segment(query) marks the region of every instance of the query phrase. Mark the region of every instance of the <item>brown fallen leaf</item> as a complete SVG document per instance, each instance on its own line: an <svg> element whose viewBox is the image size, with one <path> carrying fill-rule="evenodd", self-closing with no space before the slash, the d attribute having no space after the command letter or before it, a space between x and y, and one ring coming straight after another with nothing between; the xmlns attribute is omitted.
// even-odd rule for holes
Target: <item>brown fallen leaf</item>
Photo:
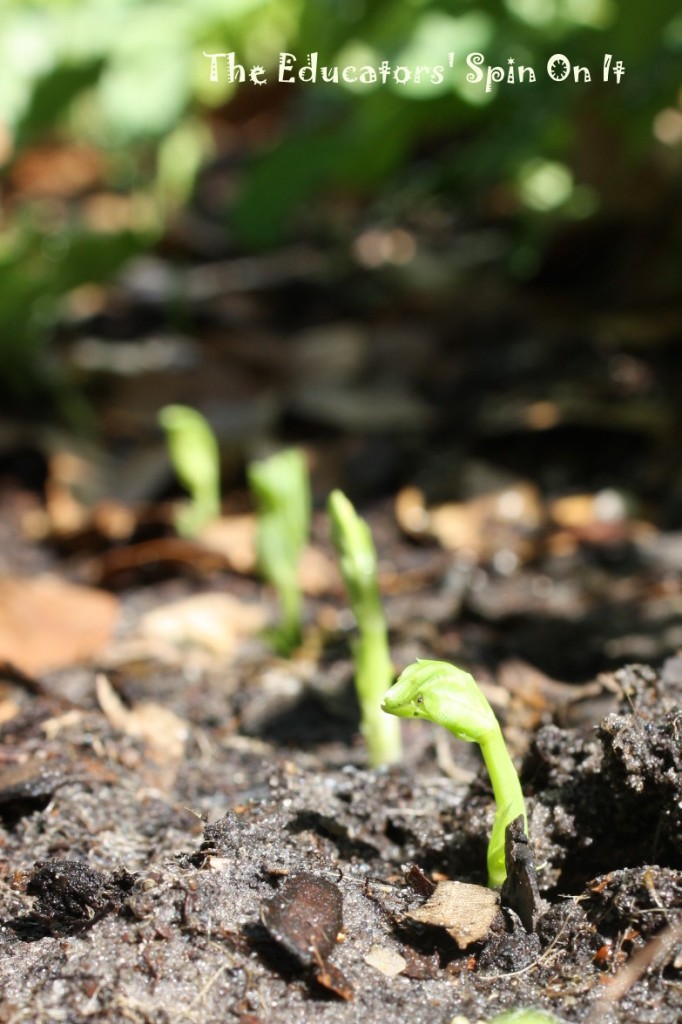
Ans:
<svg viewBox="0 0 682 1024"><path fill-rule="evenodd" d="M102 154L94 147L78 144L41 143L31 147L16 162L12 170L12 186L23 196L49 196L68 197L75 196L92 187L100 180L103 168Z"/></svg>
<svg viewBox="0 0 682 1024"><path fill-rule="evenodd" d="M37 675L93 658L105 648L112 638L118 617L119 605L116 597L96 589L70 583L50 574L33 578L0 580L0 658L11 662L28 675Z"/></svg>
<svg viewBox="0 0 682 1024"><path fill-rule="evenodd" d="M416 922L444 928L461 949L486 938L499 909L499 895L494 891L486 887L455 881L438 882L433 894L425 904L416 910L407 914L407 918Z"/></svg>
<svg viewBox="0 0 682 1024"><path fill-rule="evenodd" d="M222 555L233 571L244 574L251 574L255 572L257 563L256 548L256 517L252 512L238 515L224 516L212 521L205 526L197 538L205 547Z"/></svg>
<svg viewBox="0 0 682 1024"><path fill-rule="evenodd" d="M298 573L298 581L303 593L312 596L316 596L339 593L342 586L340 573L335 562L320 549L311 545L302 552Z"/></svg>
<svg viewBox="0 0 682 1024"><path fill-rule="evenodd" d="M435 539L447 550L470 550L478 559L490 558L499 550L507 549L524 562L532 554L533 546L529 538L542 525L543 511L538 491L533 484L520 480L507 487L460 502L448 502L428 508L423 492L415 487L407 487L398 493L395 504L395 511L398 524L407 535L417 539Z"/></svg>
<svg viewBox="0 0 682 1024"><path fill-rule="evenodd" d="M206 548L223 556L232 571L246 575L256 574L258 569L256 548L257 520L253 513L221 517L213 521L204 528L197 539ZM298 575L299 584L303 592L312 596L338 592L341 585L340 575L335 563L319 548L309 545L302 553Z"/></svg>
<svg viewBox="0 0 682 1024"><path fill-rule="evenodd" d="M129 586L141 579L159 579L185 572L195 577L231 568L225 557L216 551L212 551L197 542L177 537L162 537L112 549L92 559L88 566L89 579L102 586L120 587Z"/></svg>
<svg viewBox="0 0 682 1024"><path fill-rule="evenodd" d="M184 755L185 745L189 732L187 723L167 708L151 702L142 702L130 709L125 706L104 674L98 674L96 681L96 689L98 701L110 725L115 729L141 740L145 745L150 758L156 765L171 769L179 764ZM164 777L168 783L168 772Z"/></svg>
<svg viewBox="0 0 682 1024"><path fill-rule="evenodd" d="M218 655L225 657L233 654L240 640L265 628L267 618L264 608L259 605L244 602L232 595L220 593L204 593L166 604L147 613L140 620L139 631L143 638L154 641L163 641L178 646L197 645L205 648Z"/></svg>

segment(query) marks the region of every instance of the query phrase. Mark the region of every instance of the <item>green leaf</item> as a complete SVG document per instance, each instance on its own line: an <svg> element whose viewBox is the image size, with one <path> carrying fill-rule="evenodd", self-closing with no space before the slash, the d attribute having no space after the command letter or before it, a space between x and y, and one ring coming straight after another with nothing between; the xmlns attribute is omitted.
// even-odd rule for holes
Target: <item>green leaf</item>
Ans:
<svg viewBox="0 0 682 1024"><path fill-rule="evenodd" d="M282 653L288 653L300 639L301 596L297 578L299 559L309 538L311 509L310 485L307 464L303 453L295 449L288 449L266 459L253 462L247 468L248 480L257 505L258 517L257 548L259 567L265 578L276 587L282 607L283 621L278 634L278 647Z"/></svg>
<svg viewBox="0 0 682 1024"><path fill-rule="evenodd" d="M220 450L214 434L207 420L196 410L186 406L176 404L163 407L159 413L159 422L166 432L171 460L178 479L191 495L192 502L189 508L181 509L176 519L177 530L184 536L193 536L220 513Z"/></svg>
<svg viewBox="0 0 682 1024"><path fill-rule="evenodd" d="M16 127L16 144L19 149L51 129L66 112L75 98L95 85L102 73L105 63L104 59L95 59L82 63L71 64L67 63L57 65L36 81L28 104Z"/></svg>

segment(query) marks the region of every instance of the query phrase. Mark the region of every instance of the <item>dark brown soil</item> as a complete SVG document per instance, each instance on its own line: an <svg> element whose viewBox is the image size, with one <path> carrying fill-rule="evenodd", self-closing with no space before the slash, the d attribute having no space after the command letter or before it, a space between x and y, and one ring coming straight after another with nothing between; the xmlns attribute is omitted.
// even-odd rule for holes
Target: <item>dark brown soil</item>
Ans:
<svg viewBox="0 0 682 1024"><path fill-rule="evenodd" d="M151 325L185 304L202 355L129 376L101 366L86 382L104 437L91 451L30 421L0 439L0 574L21 580L47 571L120 594L122 617L115 643L100 660L46 675L0 670L0 1024L196 1024L391 1021L397 1024L475 1024L507 1008L540 1006L568 1023L676 1024L682 1017L682 491L679 485L680 386L679 314L638 305L628 292L596 315L577 302L514 292L479 276L435 290L408 279L333 276L321 249L310 252L322 278L300 282L295 257L278 258L278 278L248 285L231 259L178 272L179 292L143 300L144 266L132 273L127 300L115 289L101 313L65 330L63 352L78 367L79 342L93 334L113 353L120 339L144 347ZM304 445L310 457L316 508L340 485L368 517L376 540L396 670L419 657L441 658L468 667L487 689L521 769L542 904L532 933L503 905L487 937L462 950L445 930L409 918L442 879L484 886L486 845L495 810L476 750L421 722L405 722L405 757L399 769L368 771L358 732L349 650L353 624L337 581L307 600L306 643L291 661L275 660L259 637L222 656L131 647L141 614L192 592L218 592L274 613L273 601L247 570L174 535L169 501L181 495L158 431L157 412L167 400L189 403L207 413L220 440L225 511L245 512L244 466L264 442ZM454 501L455 539L395 523L407 484L431 510ZM316 515L315 544L328 551L328 523ZM35 622L35 648L46 645L46 622Z"/></svg>
<svg viewBox="0 0 682 1024"><path fill-rule="evenodd" d="M185 760L171 767L155 762L141 741L112 730L95 703L93 674L65 672L46 680L47 695L30 694L14 683L22 711L3 726L2 829L1 1021L136 1022L340 1022L388 1020L413 1024L488 1019L504 1008L537 1005L568 1021L632 1021L677 1024L681 1012L682 844L682 660L671 659L660 673L645 667L625 668L608 681L613 709L595 726L542 726L531 739L522 772L544 906L535 934L528 934L508 911L499 917L488 940L461 951L443 930L415 924L404 916L425 900L406 879L405 865L415 864L434 877L484 883L485 847L494 809L484 773L462 782L446 779L435 764L430 727L410 722L403 768L366 771L361 746L349 744L355 725L338 720L311 683L294 688L287 708L276 693L268 702L255 682L265 654L257 644L229 672L123 671L128 699L161 701L191 723ZM306 940L286 938L288 914L304 932L311 888L322 890L330 903L316 934L331 950L324 964ZM377 949L403 957L400 974L384 973L364 959ZM317 743L297 744L290 723L312 720L312 708L318 723ZM295 679L305 674L295 661L269 667ZM234 708L253 723L250 736L239 725ZM451 750L471 758L473 749L455 744Z"/></svg>

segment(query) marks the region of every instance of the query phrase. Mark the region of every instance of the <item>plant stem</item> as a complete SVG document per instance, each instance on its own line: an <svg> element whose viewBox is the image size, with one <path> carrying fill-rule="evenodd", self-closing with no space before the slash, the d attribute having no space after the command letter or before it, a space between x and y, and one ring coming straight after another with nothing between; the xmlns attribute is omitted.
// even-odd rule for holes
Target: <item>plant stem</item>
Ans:
<svg viewBox="0 0 682 1024"><path fill-rule="evenodd" d="M203 525L219 518L221 514L221 505L219 488L219 484L217 481L215 486L203 489L197 492L197 505L200 510L201 517Z"/></svg>
<svg viewBox="0 0 682 1024"><path fill-rule="evenodd" d="M380 605L376 614L366 617L359 629L359 634L353 649L356 674L356 686L361 712L361 731L368 747L368 759L371 767L399 762L402 754L399 720L383 711L380 705L393 679L393 669L390 657L383 614Z"/></svg>
<svg viewBox="0 0 682 1024"><path fill-rule="evenodd" d="M502 885L506 877L505 856L505 833L507 825L519 815L523 816L524 828L527 832L527 824L524 800L519 779L507 749L499 724L497 723L486 738L480 741L481 750L490 776L497 808L487 854L487 862L490 886L496 888Z"/></svg>
<svg viewBox="0 0 682 1024"><path fill-rule="evenodd" d="M280 627L277 631L281 639L279 645L281 653L288 654L299 644L301 636L302 599L297 581L295 578L292 583L285 585L281 583L277 588L282 611L282 622Z"/></svg>

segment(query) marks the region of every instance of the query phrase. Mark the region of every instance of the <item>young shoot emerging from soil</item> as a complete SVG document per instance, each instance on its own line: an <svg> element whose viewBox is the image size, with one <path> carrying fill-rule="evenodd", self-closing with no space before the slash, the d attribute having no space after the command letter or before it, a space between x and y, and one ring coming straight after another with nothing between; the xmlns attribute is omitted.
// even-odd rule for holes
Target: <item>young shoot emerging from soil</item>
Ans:
<svg viewBox="0 0 682 1024"><path fill-rule="evenodd" d="M302 452L295 449L288 449L266 459L250 463L247 470L248 480L256 502L258 515L257 548L259 566L263 575L277 590L282 612L282 622L272 635L275 648L281 655L287 655L301 642L302 598L298 580L299 559L309 539L311 510L310 485L307 464Z"/></svg>
<svg viewBox="0 0 682 1024"><path fill-rule="evenodd" d="M381 703L393 679L393 670L389 651L387 631L378 585L376 552L368 524L358 516L352 504L340 490L334 490L328 500L328 510L331 522L333 542L337 551L348 596L358 627L359 634L353 646L356 690L361 714L361 731L367 745L369 761L372 767L398 762L402 754L399 723L384 713Z"/></svg>
<svg viewBox="0 0 682 1024"><path fill-rule="evenodd" d="M178 480L191 496L191 502L177 511L175 518L175 526L180 535L193 538L206 524L220 515L220 456L218 443L208 422L199 412L189 407L175 404L166 406L160 410L158 417L160 424L166 432L170 458Z"/></svg>
<svg viewBox="0 0 682 1024"><path fill-rule="evenodd" d="M506 878L505 859L505 831L508 824L521 814L527 831L525 806L519 779L506 747L499 724L490 705L471 675L445 662L419 659L415 664L408 666L384 698L383 707L386 712L401 717L424 718L445 727L457 738L479 744L490 776L497 808L487 854L489 886L499 888Z"/></svg>

